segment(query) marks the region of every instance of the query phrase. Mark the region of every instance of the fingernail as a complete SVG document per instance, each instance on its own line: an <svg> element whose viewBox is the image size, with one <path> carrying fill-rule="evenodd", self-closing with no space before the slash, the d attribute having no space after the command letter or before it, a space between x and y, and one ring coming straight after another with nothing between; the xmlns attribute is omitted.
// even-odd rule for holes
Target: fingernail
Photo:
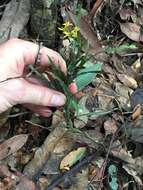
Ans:
<svg viewBox="0 0 143 190"><path fill-rule="evenodd" d="M54 94L51 99L51 106L61 106L65 104L66 99L65 95L61 94Z"/></svg>

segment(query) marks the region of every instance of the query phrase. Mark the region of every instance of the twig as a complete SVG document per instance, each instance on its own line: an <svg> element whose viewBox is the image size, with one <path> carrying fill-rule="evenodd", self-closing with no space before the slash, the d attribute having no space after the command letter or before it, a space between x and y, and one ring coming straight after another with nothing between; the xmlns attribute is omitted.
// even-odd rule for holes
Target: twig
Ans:
<svg viewBox="0 0 143 190"><path fill-rule="evenodd" d="M117 133L114 133L111 139L110 144L106 155L105 162L104 160L103 164L101 168L103 168L102 173L102 175L104 175L105 169L107 165L108 157L109 159L110 151L111 151L113 142L115 138L115 134ZM103 178L100 180L99 188L98 189L100 190L102 185L103 179L105 178L101 177Z"/></svg>
<svg viewBox="0 0 143 190"><path fill-rule="evenodd" d="M48 130L50 129L39 124L37 124L27 120L25 120L25 122L33 126L41 128L47 130Z"/></svg>
<svg viewBox="0 0 143 190"><path fill-rule="evenodd" d="M90 162L94 159L97 158L97 153L98 152L94 153L90 155L89 155L75 166L70 170L65 173L61 175L48 186L45 190L51 190L58 185L67 177L72 175L77 172L84 166Z"/></svg>
<svg viewBox="0 0 143 190"><path fill-rule="evenodd" d="M8 114L8 118L12 118L21 116L29 113L30 112L19 112L21 113L17 113L9 115Z"/></svg>
<svg viewBox="0 0 143 190"><path fill-rule="evenodd" d="M117 134L119 133L122 128L119 128L112 136L109 146L106 156L106 157L102 165L100 170L102 170L102 180L101 178L100 183L98 189L99 190L101 189L102 184L104 177L103 176L105 171L106 165L107 167L107 162L111 151L113 147L112 146L113 143L115 139ZM97 175L93 176L94 177L90 180L89 185L90 185L96 176Z"/></svg>

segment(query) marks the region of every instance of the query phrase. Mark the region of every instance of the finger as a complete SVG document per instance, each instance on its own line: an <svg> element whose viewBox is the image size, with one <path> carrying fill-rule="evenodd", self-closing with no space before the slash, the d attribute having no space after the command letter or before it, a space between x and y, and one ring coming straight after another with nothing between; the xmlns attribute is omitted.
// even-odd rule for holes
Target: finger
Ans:
<svg viewBox="0 0 143 190"><path fill-rule="evenodd" d="M34 64L36 59L39 47L37 44L27 41L26 41L19 39L11 39L9 40L1 46L1 48L7 50L5 49L11 50L9 53L16 57L15 58L18 64L18 69L21 69L21 64L23 64L23 67L30 64ZM61 56L60 54L59 54L55 51L45 47L42 47L40 50L41 57L40 55L41 66L45 67L49 65L49 57L55 65L59 66L62 71L66 74L67 70L65 61L64 60ZM18 54L21 59L19 61L18 58L17 60ZM7 48L8 47L10 48Z"/></svg>
<svg viewBox="0 0 143 190"><path fill-rule="evenodd" d="M38 114L41 116L45 117L49 117L52 115L52 111L48 108L50 107L40 106L39 106L31 104L24 104L24 108L25 107Z"/></svg>
<svg viewBox="0 0 143 190"><path fill-rule="evenodd" d="M34 76L32 76L25 79L25 80L33 84L38 85L45 86L40 79L38 79Z"/></svg>
<svg viewBox="0 0 143 190"><path fill-rule="evenodd" d="M66 99L64 95L65 94L60 93L60 92L49 89L43 86L33 84L23 79L15 79L7 81L4 85L3 83L3 87L2 91L4 95L9 101L11 105L22 104L27 104L25 103L31 104L45 106L61 106L65 104Z"/></svg>
<svg viewBox="0 0 143 190"><path fill-rule="evenodd" d="M30 77L26 79L27 81L33 83L31 84L35 84L44 86L46 86L42 83L43 82L38 79L34 77ZM77 86L75 82L74 82L72 83L68 86L68 87L70 91L72 94L76 94L78 91Z"/></svg>
<svg viewBox="0 0 143 190"><path fill-rule="evenodd" d="M60 106L64 105L66 99L64 95L62 93L46 88L46 87L33 84L26 81L23 81L23 86L24 96L19 98L19 103L28 103L37 105L46 106Z"/></svg>
<svg viewBox="0 0 143 190"><path fill-rule="evenodd" d="M74 82L69 85L69 90L70 90L72 94L76 94L78 91L76 84L76 82L75 84Z"/></svg>
<svg viewBox="0 0 143 190"><path fill-rule="evenodd" d="M42 47L40 50L40 65L44 67L49 66L50 64L50 60L48 59L51 59L53 63L54 64L56 65L66 74L67 71L66 64L62 57L55 51L45 47ZM24 60L24 64L26 65L35 63L35 60L37 56L38 50L38 45L35 44L30 42L24 41L23 40L23 44L25 48L24 55L23 53Z"/></svg>

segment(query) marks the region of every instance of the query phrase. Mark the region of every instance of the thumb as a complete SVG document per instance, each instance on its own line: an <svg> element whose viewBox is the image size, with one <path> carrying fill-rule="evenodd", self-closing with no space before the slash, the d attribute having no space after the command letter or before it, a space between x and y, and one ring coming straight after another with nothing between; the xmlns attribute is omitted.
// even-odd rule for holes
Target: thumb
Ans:
<svg viewBox="0 0 143 190"><path fill-rule="evenodd" d="M14 80L10 80L4 85L3 86L3 93L7 99L10 105L23 104L32 104L44 106L61 106L65 104L66 98L63 94L57 91L53 90L50 89L40 85L33 84L23 79L12 79Z"/></svg>

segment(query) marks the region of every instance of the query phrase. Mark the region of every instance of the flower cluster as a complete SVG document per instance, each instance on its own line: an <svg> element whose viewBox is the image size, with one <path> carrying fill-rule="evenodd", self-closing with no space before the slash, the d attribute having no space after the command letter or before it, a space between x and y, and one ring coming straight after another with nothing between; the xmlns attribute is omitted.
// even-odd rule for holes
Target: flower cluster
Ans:
<svg viewBox="0 0 143 190"><path fill-rule="evenodd" d="M63 35L64 33L64 38L77 38L79 34L80 30L80 28L76 26L74 28L72 24L73 23L71 23L68 21L64 23L63 26L64 27L58 28L61 32L62 30Z"/></svg>

